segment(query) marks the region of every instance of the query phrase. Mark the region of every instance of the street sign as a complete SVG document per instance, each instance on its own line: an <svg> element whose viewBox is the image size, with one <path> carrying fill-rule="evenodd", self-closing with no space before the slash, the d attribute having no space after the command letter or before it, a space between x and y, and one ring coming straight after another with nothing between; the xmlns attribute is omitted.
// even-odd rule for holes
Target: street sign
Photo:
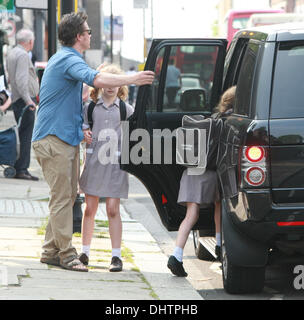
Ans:
<svg viewBox="0 0 304 320"><path fill-rule="evenodd" d="M3 21L2 26L3 28L6 32L8 37L13 37L15 34L16 30L16 26L14 21L12 20L5 20L7 21Z"/></svg>
<svg viewBox="0 0 304 320"><path fill-rule="evenodd" d="M136 8L143 9L147 9L148 7L148 0L133 0L133 5L136 10Z"/></svg>
<svg viewBox="0 0 304 320"><path fill-rule="evenodd" d="M34 9L47 10L48 8L48 0L15 0L15 5L17 8L21 8Z"/></svg>
<svg viewBox="0 0 304 320"><path fill-rule="evenodd" d="M6 11L7 12L15 12L14 0L0 0L0 12Z"/></svg>

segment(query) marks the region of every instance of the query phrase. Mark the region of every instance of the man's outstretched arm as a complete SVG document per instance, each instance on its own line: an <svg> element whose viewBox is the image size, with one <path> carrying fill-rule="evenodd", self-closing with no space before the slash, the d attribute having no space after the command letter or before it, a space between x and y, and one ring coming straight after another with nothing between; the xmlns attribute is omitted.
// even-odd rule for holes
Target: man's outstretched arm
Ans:
<svg viewBox="0 0 304 320"><path fill-rule="evenodd" d="M93 83L95 88L97 88L121 87L121 86L134 84L138 86L149 84L153 84L152 83L154 79L154 72L152 71L142 71L132 75L120 75L103 72L98 73L95 78Z"/></svg>

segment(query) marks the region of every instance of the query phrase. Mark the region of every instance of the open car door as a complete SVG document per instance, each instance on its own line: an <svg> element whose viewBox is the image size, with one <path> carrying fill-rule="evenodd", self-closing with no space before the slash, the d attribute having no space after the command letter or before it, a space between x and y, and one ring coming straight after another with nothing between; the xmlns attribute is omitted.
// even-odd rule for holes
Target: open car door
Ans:
<svg viewBox="0 0 304 320"><path fill-rule="evenodd" d="M185 207L177 204L177 200L181 176L185 167L176 164L176 142L174 130L182 126L182 119L184 115L202 114L209 117L213 109L216 105L221 93L223 70L227 41L223 39L172 39L168 40L154 40L144 69L155 71L155 78L153 84L140 87L138 91L135 112L129 119L123 132L123 138L121 164L122 169L136 176L145 186L153 199L163 224L170 231L176 231L184 217L186 212ZM202 209L199 220L193 229L214 229L213 214L213 207ZM183 98L186 91L190 92L199 93L202 98L198 104L189 103Z"/></svg>

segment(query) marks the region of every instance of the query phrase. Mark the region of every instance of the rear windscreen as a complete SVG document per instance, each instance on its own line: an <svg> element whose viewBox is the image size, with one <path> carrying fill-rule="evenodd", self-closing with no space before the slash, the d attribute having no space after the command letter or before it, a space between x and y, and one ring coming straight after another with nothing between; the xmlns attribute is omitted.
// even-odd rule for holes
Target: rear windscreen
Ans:
<svg viewBox="0 0 304 320"><path fill-rule="evenodd" d="M304 117L304 42L284 42L279 45L277 53L274 74L272 99L271 108L271 118L299 118Z"/></svg>

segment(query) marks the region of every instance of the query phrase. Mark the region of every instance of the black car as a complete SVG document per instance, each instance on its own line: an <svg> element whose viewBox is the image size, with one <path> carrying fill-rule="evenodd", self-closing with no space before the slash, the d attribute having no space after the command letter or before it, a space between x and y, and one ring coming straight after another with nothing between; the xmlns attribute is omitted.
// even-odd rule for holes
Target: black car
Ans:
<svg viewBox="0 0 304 320"><path fill-rule="evenodd" d="M304 90L304 28L281 25L239 31L226 53L227 40L221 39L170 39L154 40L144 69L156 71L154 84L139 88L135 111L129 120L130 141L124 146L130 154L136 150L142 161L122 165L123 169L139 178L151 194L163 224L170 231L176 231L185 215L185 208L177 204L180 179L184 168L175 161L176 144L173 131L181 125L183 116L197 114L210 116L222 93L230 87L236 85L236 100L233 113L226 117L220 140L217 168L221 196L222 250L222 268L224 288L230 293L258 292L263 290L266 265L288 259L304 263L304 241L304 111L302 94ZM169 108L164 103L167 63L173 58L181 72L199 74L204 93L203 103L191 104L184 103L185 99L181 99L182 107L174 106ZM203 259L211 259L214 247L214 234L213 207L201 209L199 220L193 229L196 255ZM137 141L131 133L140 128L148 133ZM197 95L197 89L184 92L188 97ZM171 155L171 163L168 155L168 150Z"/></svg>

